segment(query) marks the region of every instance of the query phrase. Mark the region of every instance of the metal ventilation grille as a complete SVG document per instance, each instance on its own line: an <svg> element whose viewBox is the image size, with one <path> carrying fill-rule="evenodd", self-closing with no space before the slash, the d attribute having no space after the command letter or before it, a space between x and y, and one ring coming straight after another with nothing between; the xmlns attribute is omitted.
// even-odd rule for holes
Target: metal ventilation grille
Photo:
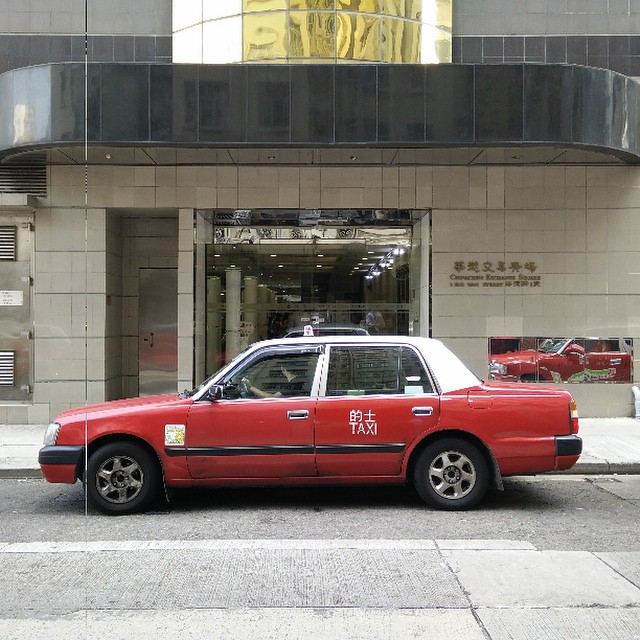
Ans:
<svg viewBox="0 0 640 640"><path fill-rule="evenodd" d="M0 164L0 193L24 193L39 197L46 197L47 191L46 156L40 153L22 155L15 158L11 158Z"/></svg>
<svg viewBox="0 0 640 640"><path fill-rule="evenodd" d="M17 232L17 227L13 226L0 226L0 260L5 261L16 261L16 256Z"/></svg>
<svg viewBox="0 0 640 640"><path fill-rule="evenodd" d="M13 386L15 379L14 372L15 374L15 352L11 351L0 351L0 386Z"/></svg>

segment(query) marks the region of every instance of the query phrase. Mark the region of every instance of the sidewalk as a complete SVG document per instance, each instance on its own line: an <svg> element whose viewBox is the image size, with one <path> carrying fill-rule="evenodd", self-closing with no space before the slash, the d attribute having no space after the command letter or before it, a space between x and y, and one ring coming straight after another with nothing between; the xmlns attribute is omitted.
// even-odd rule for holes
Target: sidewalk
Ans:
<svg viewBox="0 0 640 640"><path fill-rule="evenodd" d="M628 418L580 418L580 434L583 440L583 453L577 464L567 473L580 474L640 474L640 420ZM42 446L46 425L0 425L0 478L37 478L42 477L37 460L39 450Z"/></svg>

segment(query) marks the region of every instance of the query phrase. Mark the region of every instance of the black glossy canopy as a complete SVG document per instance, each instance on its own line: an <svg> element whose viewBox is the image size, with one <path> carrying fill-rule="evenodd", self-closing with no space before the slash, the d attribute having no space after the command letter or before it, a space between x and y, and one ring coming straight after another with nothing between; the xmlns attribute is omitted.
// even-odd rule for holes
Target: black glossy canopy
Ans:
<svg viewBox="0 0 640 640"><path fill-rule="evenodd" d="M638 84L630 78L608 70L568 65L517 64L489 65L206 65L65 63L16 69L0 75L0 153L5 157L24 150L83 145L85 138L85 102L87 110L87 142L92 145L179 147L366 148L426 148L548 145L601 151L630 163L640 162L638 138Z"/></svg>

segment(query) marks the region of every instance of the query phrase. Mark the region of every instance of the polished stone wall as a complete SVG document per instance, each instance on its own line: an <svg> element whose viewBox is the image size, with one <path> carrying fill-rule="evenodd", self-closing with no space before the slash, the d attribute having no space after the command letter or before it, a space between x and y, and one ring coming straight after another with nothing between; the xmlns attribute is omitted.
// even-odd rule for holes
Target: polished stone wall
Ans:
<svg viewBox="0 0 640 640"><path fill-rule="evenodd" d="M640 4L624 0L517 0L456 0L453 5L453 62L472 63L506 63L521 62L578 64L610 69L626 75L640 76Z"/></svg>

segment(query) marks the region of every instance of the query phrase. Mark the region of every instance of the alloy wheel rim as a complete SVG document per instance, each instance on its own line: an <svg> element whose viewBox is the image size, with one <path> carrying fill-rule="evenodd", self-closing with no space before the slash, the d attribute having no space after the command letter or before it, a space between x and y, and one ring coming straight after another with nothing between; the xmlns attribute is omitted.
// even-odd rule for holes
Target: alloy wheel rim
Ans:
<svg viewBox="0 0 640 640"><path fill-rule="evenodd" d="M475 486L477 479L477 474L475 466L469 457L458 451L443 451L434 458L429 466L428 477L430 485L439 497L449 500L458 500L463 498L471 492Z"/></svg>
<svg viewBox="0 0 640 640"><path fill-rule="evenodd" d="M129 502L138 496L143 487L144 481L144 473L137 461L128 456L113 456L102 462L96 471L95 480L96 489L101 498L113 504L123 504Z"/></svg>

